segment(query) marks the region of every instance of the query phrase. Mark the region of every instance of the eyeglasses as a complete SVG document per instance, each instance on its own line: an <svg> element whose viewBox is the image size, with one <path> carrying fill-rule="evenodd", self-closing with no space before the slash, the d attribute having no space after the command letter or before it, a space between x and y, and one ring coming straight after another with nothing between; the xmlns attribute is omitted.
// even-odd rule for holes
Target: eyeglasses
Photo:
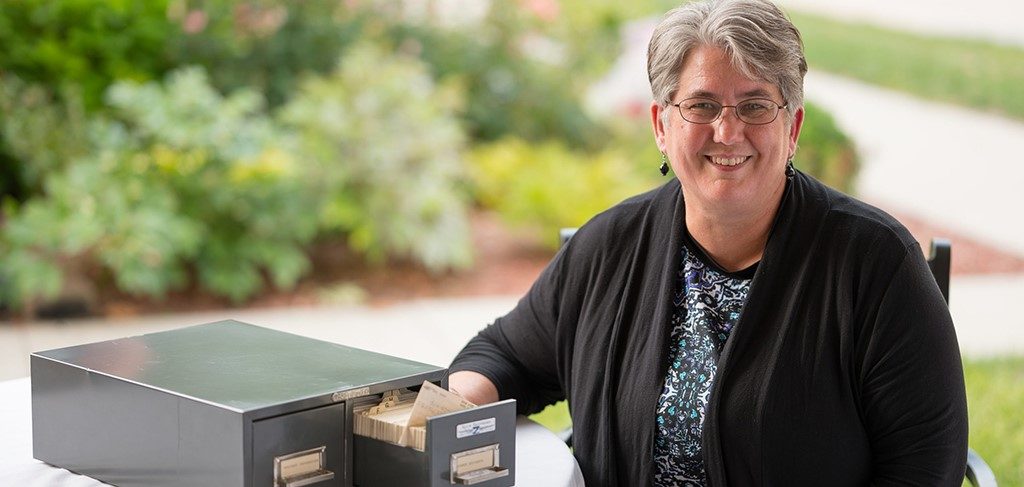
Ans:
<svg viewBox="0 0 1024 487"><path fill-rule="evenodd" d="M719 119L725 107L733 108L736 116L745 123L751 125L762 125L771 123L776 119L781 109L788 105L780 105L769 99L756 98L744 100L734 105L723 105L716 101L706 98L695 97L686 99L671 105L677 107L682 118L689 122L699 124L709 124Z"/></svg>

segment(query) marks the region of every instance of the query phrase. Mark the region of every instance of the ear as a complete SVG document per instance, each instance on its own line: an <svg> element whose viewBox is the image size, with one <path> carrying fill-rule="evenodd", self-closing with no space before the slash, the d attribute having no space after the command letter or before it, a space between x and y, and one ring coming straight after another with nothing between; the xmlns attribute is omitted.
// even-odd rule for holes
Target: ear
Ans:
<svg viewBox="0 0 1024 487"><path fill-rule="evenodd" d="M796 150L797 144L801 131L804 118L804 109L802 106L794 113L789 132L789 152L790 156L794 155Z"/></svg>
<svg viewBox="0 0 1024 487"><path fill-rule="evenodd" d="M664 109L656 102L652 100L650 110L651 112L652 126L657 146L660 152L664 154L666 150L665 135L665 129L661 115Z"/></svg>

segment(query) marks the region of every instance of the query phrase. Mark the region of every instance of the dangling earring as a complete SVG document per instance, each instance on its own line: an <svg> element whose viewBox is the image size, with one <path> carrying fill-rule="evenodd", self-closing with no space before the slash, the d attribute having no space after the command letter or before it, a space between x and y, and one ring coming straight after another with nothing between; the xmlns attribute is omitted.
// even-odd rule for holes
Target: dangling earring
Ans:
<svg viewBox="0 0 1024 487"><path fill-rule="evenodd" d="M663 176L667 175L668 171L669 171L669 167L666 154L662 153L662 161L659 169L661 173Z"/></svg>
<svg viewBox="0 0 1024 487"><path fill-rule="evenodd" d="M791 158L787 160L787 165L785 170L785 174L787 178L792 179L795 175L795 169L794 167L792 158Z"/></svg>

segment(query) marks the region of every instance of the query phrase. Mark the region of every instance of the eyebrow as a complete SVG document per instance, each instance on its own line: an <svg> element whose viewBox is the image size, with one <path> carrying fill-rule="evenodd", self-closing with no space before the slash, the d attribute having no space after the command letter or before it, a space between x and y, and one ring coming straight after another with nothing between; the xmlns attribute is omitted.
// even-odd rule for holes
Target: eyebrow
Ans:
<svg viewBox="0 0 1024 487"><path fill-rule="evenodd" d="M758 88L740 94L740 97L745 99L753 97L770 98L770 94L766 89ZM702 98L719 99L718 95L709 91L703 90L696 90L688 94L686 98Z"/></svg>

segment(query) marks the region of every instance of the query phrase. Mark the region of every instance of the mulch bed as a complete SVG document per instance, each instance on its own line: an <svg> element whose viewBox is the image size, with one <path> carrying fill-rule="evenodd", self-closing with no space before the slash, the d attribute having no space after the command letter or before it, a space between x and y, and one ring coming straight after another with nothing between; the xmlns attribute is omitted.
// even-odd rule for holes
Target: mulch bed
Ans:
<svg viewBox="0 0 1024 487"><path fill-rule="evenodd" d="M290 291L267 291L241 306L250 307L270 307L312 305L337 302L339 294L350 300L376 306L383 306L413 299L502 295L520 295L526 292L555 252L545 247L527 232L510 229L493 214L479 212L472 215L473 240L476 251L474 268L462 272L434 275L417 266L405 263L392 263L385 267L367 265L339 242L317 244L313 251L313 272ZM1024 273L1024 258L993 247L917 218L905 215L896 215L922 244L926 254L931 237L943 237L952 240L952 272L954 276L1001 273ZM220 309L237 306L227 300L210 296L193 288L172 293L161 300L135 297L109 289L99 290L91 313L107 316L127 316L143 314Z"/></svg>

